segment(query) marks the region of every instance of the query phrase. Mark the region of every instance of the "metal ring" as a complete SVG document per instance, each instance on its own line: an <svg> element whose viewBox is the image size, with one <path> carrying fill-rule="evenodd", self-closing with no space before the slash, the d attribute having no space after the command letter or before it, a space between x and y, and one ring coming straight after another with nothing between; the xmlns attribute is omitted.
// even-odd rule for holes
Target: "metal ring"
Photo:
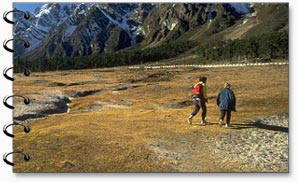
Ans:
<svg viewBox="0 0 297 182"><path fill-rule="evenodd" d="M3 156L3 161L7 164L13 166L14 166L14 163L9 161L8 161L7 157L12 154L15 153L22 154L24 156L24 160L27 161L29 161L31 159L30 155L26 154L22 152L11 152L7 154L5 153Z"/></svg>
<svg viewBox="0 0 297 182"><path fill-rule="evenodd" d="M24 131L25 133L29 133L31 130L32 129L28 126L25 126L25 125L14 122L14 123L8 125L4 125L3 130L4 134L5 134L10 137L14 138L14 134L9 133L7 130L7 128L14 125L17 126L17 125L22 126L24 127Z"/></svg>
<svg viewBox="0 0 297 182"><path fill-rule="evenodd" d="M13 39L8 39L10 40L5 40L3 43L3 45L4 49L12 53L15 51L7 46L7 45L9 42L15 40ZM17 39L23 41L24 42L24 46L25 48L29 48L31 46L29 42L27 40L21 39Z"/></svg>
<svg viewBox="0 0 297 182"><path fill-rule="evenodd" d="M15 107L11 105L8 104L7 101L9 98L14 97L20 97L24 99L24 103L27 105L30 104L30 99L28 97L16 95L12 95L7 97L5 96L3 99L3 103L6 107L10 109L14 109Z"/></svg>
<svg viewBox="0 0 297 182"><path fill-rule="evenodd" d="M22 11L18 10L10 10L12 11L4 12L3 17L3 18L6 22L10 24L14 24L15 22L11 20L10 20L7 18L8 14L13 12L16 13L24 13L24 17L26 20L30 19L30 14L27 12Z"/></svg>
<svg viewBox="0 0 297 182"><path fill-rule="evenodd" d="M14 78L7 75L7 72L12 69L14 68L12 67L8 68L9 69L5 68L3 71L3 75L7 80L14 81L15 79ZM28 69L24 67L23 68L23 72L24 70L23 74L27 77L31 75L31 71Z"/></svg>

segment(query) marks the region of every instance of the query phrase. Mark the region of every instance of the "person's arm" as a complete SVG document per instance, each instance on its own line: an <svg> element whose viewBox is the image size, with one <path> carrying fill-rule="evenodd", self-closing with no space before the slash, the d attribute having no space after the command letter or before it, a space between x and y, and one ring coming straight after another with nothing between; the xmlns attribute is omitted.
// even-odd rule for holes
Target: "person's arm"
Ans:
<svg viewBox="0 0 297 182"><path fill-rule="evenodd" d="M207 85L205 82L203 85L202 91L203 89L203 96L207 102L208 97L207 96Z"/></svg>
<svg viewBox="0 0 297 182"><path fill-rule="evenodd" d="M218 107L220 103L220 91L219 93L216 100L217 104Z"/></svg>
<svg viewBox="0 0 297 182"><path fill-rule="evenodd" d="M235 112L236 110L236 97L233 91L231 90L232 99L233 103L232 102L234 109Z"/></svg>

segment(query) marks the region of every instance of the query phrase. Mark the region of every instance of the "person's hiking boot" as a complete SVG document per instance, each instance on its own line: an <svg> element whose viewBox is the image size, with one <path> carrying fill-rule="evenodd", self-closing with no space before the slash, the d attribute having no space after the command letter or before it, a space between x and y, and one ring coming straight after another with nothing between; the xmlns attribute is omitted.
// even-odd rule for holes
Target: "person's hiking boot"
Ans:
<svg viewBox="0 0 297 182"><path fill-rule="evenodd" d="M220 127L222 127L223 123L223 121L224 120L220 119L219 124Z"/></svg>
<svg viewBox="0 0 297 182"><path fill-rule="evenodd" d="M205 120L201 120L201 124L204 125L206 125L207 121L204 119Z"/></svg>
<svg viewBox="0 0 297 182"><path fill-rule="evenodd" d="M192 124L193 115L190 115L188 118L188 124L192 125L190 124Z"/></svg>

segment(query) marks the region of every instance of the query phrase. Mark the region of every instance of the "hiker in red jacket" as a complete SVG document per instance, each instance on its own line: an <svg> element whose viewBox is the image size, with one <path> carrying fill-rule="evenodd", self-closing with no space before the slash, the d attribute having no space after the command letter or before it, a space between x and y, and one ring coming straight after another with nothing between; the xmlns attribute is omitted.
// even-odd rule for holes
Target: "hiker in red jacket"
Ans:
<svg viewBox="0 0 297 182"><path fill-rule="evenodd" d="M192 120L195 115L197 114L201 107L202 110L202 114L201 115L202 117L201 124L205 125L207 123L205 119L206 117L207 110L206 106L206 102L208 102L207 95L207 87L206 83L207 79L206 77L200 77L198 83L194 85L192 92L193 92L192 99L193 97L194 105L194 109L191 114L188 118L188 123L191 124L192 124Z"/></svg>

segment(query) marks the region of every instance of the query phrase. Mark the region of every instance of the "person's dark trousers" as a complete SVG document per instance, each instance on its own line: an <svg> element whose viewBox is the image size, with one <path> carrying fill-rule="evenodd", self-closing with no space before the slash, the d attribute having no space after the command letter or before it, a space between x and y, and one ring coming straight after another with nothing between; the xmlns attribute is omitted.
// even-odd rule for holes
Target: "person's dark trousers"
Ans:
<svg viewBox="0 0 297 182"><path fill-rule="evenodd" d="M231 116L231 110L221 110L221 114L220 119L223 121L225 117L225 115L227 115L226 118L226 124L230 125L228 124L230 124Z"/></svg>
<svg viewBox="0 0 297 182"><path fill-rule="evenodd" d="M192 111L191 115L194 116L199 112L200 108L202 109L202 113L201 117L202 115L202 120L206 120L205 119L207 112L207 110L205 101L198 100L194 100L194 106L195 106L193 111Z"/></svg>

